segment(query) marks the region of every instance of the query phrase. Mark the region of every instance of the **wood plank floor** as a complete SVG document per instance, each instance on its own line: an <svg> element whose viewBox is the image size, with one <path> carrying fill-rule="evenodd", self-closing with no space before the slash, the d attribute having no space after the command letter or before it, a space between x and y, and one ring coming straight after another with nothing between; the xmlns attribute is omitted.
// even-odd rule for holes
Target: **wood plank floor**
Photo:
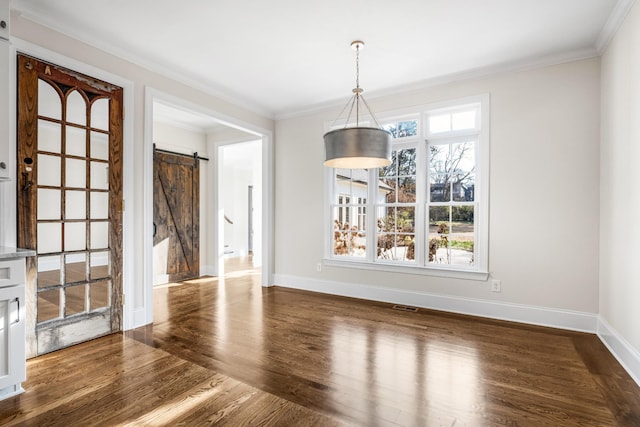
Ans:
<svg viewBox="0 0 640 427"><path fill-rule="evenodd" d="M201 279L154 289L154 325L97 340L30 360L25 394L0 402L0 424L47 425L236 425L491 426L496 425L551 426L640 426L640 389L594 335L544 328L425 310L414 313L392 310L391 305L279 288L260 288L258 271L230 261L225 279Z"/></svg>
<svg viewBox="0 0 640 427"><path fill-rule="evenodd" d="M0 403L0 425L64 426L155 425L201 425L210 424L233 425L258 425L263 423L281 425L298 422L310 425L340 425L327 417L223 375L184 360L161 350L154 349L118 333L29 360L28 366L28 380L25 384L26 393Z"/></svg>

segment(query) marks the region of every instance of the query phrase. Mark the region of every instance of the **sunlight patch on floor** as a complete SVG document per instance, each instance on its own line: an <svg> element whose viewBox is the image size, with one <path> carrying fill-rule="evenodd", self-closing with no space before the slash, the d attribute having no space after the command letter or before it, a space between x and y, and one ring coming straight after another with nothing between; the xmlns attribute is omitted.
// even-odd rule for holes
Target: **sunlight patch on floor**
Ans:
<svg viewBox="0 0 640 427"><path fill-rule="evenodd" d="M229 386L228 382L232 380L217 373L211 380L211 384L201 385L191 394L182 396L171 400L143 415L135 420L124 425L129 426L137 426L141 425L156 426L163 426L171 424L190 413L195 409L218 394L225 391Z"/></svg>

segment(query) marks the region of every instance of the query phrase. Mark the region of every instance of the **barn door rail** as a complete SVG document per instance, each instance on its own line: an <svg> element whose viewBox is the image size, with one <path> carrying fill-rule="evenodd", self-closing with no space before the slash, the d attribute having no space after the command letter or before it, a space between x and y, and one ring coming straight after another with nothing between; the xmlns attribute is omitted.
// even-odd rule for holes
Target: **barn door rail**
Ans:
<svg viewBox="0 0 640 427"><path fill-rule="evenodd" d="M190 154L181 153L163 149L157 148L155 142L153 145L154 151L162 153L170 154L187 157L191 157L195 159L200 160L209 161L210 159L208 158L199 156L197 152L194 153L190 155Z"/></svg>

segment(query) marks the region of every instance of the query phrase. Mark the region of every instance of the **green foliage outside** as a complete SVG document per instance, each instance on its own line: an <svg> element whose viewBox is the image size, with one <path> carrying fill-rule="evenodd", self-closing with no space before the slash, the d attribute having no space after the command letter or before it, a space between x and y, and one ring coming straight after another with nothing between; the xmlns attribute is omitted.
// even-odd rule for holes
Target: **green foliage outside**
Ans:
<svg viewBox="0 0 640 427"><path fill-rule="evenodd" d="M473 252L474 248L474 243L473 241L469 241L451 240L450 243L451 248L463 250L470 252Z"/></svg>

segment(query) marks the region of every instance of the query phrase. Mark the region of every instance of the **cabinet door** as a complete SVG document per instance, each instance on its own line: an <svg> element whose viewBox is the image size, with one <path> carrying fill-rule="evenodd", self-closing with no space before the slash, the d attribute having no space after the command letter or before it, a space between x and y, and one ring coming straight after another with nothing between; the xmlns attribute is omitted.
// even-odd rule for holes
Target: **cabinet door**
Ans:
<svg viewBox="0 0 640 427"><path fill-rule="evenodd" d="M21 285L0 288L0 389L22 383L26 378L25 345L25 287Z"/></svg>
<svg viewBox="0 0 640 427"><path fill-rule="evenodd" d="M0 37L0 180L7 179L10 177L10 158L9 153L10 149L9 114L10 103L9 94L9 63L10 59L9 48L9 42Z"/></svg>

